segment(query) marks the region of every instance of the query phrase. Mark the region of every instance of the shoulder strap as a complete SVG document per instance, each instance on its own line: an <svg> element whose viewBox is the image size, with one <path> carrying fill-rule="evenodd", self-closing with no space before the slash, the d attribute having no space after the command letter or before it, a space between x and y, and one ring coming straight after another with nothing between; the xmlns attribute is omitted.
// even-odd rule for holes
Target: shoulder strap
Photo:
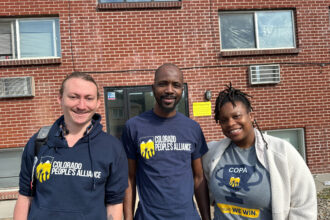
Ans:
<svg viewBox="0 0 330 220"><path fill-rule="evenodd" d="M48 136L51 126L44 126L40 128L37 134L37 136L35 140L34 158L33 166L32 169L30 186L32 191L32 195L36 194L35 193L35 179L34 172L37 161L38 163L38 158L37 156L39 152L41 147L47 142Z"/></svg>
<svg viewBox="0 0 330 220"><path fill-rule="evenodd" d="M51 126L44 126L40 128L37 134L37 136L35 140L35 148L34 155L37 156L40 150L41 146L42 146L47 142L48 136Z"/></svg>

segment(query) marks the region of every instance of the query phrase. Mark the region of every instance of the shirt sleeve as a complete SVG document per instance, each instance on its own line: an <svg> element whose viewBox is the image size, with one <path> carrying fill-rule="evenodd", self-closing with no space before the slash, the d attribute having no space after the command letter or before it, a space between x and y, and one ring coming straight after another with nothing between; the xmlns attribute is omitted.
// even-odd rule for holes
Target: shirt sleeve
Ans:
<svg viewBox="0 0 330 220"><path fill-rule="evenodd" d="M110 174L108 178L106 186L105 201L108 204L118 204L123 202L124 197L126 188L128 187L128 164L125 152L120 142L118 140L117 151L118 152L115 156L115 160L114 161L110 166Z"/></svg>
<svg viewBox="0 0 330 220"><path fill-rule="evenodd" d="M289 214L288 219L299 220L317 220L317 199L315 183L312 175L304 160L292 145L287 147L288 153L288 160L290 171L291 193L290 210Z"/></svg>
<svg viewBox="0 0 330 220"><path fill-rule="evenodd" d="M198 159L199 158L203 156L208 150L207 143L206 143L204 135L199 125L198 127L198 137L196 145L196 149L195 150L192 154L192 160Z"/></svg>
<svg viewBox="0 0 330 220"><path fill-rule="evenodd" d="M31 188L31 183L33 176L32 176L34 161L34 146L36 135L34 135L28 142L24 148L24 149L21 160L21 168L19 176L19 192L21 195L28 196L33 196L33 192Z"/></svg>
<svg viewBox="0 0 330 220"><path fill-rule="evenodd" d="M124 128L123 131L121 139L123 145L127 156L127 158L135 160L137 159L136 152L136 144L135 144L131 134L131 130L129 125L130 124L126 123Z"/></svg>

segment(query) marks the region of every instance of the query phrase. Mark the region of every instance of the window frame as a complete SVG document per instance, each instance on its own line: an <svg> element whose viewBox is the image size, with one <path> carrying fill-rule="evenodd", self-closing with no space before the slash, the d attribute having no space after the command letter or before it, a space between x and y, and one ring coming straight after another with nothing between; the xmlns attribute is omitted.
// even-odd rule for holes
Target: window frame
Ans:
<svg viewBox="0 0 330 220"><path fill-rule="evenodd" d="M0 61L22 60L45 59L52 59L61 58L61 42L60 35L59 18L57 17L48 17L38 18L32 17L30 18L2 18L0 19L0 23L10 23L11 27L11 34L12 54L12 58L6 59L1 59L0 57ZM20 38L21 40L20 25L19 23L22 21L48 21L52 23L52 41L51 43L53 47L52 48L54 51L54 56L44 56L26 57L22 57L21 51ZM57 24L55 23L58 23L58 27L57 29Z"/></svg>
<svg viewBox="0 0 330 220"><path fill-rule="evenodd" d="M143 0L135 1L123 0L119 1L121 0L113 1L113 2L110 0L107 2L103 2L102 0L98 0L98 3L102 4L113 3L143 3L158 2L180 2L183 0L160 0L162 1L156 0Z"/></svg>
<svg viewBox="0 0 330 220"><path fill-rule="evenodd" d="M11 188L18 188L19 180L19 174L21 166L21 158L23 153L24 147L16 147L14 148L1 148L0 151L0 155L13 152L12 153L16 154L16 155L15 159L17 163L14 164L18 165L16 167L6 166L1 166L3 167L7 167L6 169L8 170L9 168L8 167L12 168L11 169L9 173L13 175L4 175L3 172L0 176L1 183L0 188L0 190ZM10 183L13 182L17 184L18 185L3 186L1 185ZM2 158L0 158L0 161L5 162L8 160L6 157Z"/></svg>
<svg viewBox="0 0 330 220"><path fill-rule="evenodd" d="M135 2L101 2L98 0L97 9L100 11L104 11L131 10L145 10L164 9L168 9L172 10L179 9L182 7L182 0L172 1L148 1L141 2L143 1Z"/></svg>
<svg viewBox="0 0 330 220"><path fill-rule="evenodd" d="M0 22L2 24L6 24L10 25L10 38L9 38L11 46L11 54L5 54L7 53L0 54L0 56L12 55L13 57L13 50L15 50L15 43L14 38L12 33L14 32L14 26L12 21L6 20L2 20L4 21Z"/></svg>
<svg viewBox="0 0 330 220"><path fill-rule="evenodd" d="M112 132L110 128L110 124L111 122L108 117L110 113L111 107L111 101L108 100L108 92L113 92L117 90L122 90L123 96L123 119L126 121L131 118L130 114L130 110L131 104L129 100L129 95L136 92L151 92L152 94L152 85L140 85L136 86L107 86L103 87L104 95L104 104L106 120L106 127L107 133L111 134L115 136ZM184 112L180 112L182 113L188 117L189 117L189 107L188 84L184 82L184 88L182 98L179 102L183 102L185 107ZM153 97L153 102L157 102L156 101ZM149 109L145 110L148 111Z"/></svg>
<svg viewBox="0 0 330 220"><path fill-rule="evenodd" d="M306 151L305 136L305 132L304 128L289 128L287 129L279 129L267 130L263 130L262 133L272 136L274 136L269 133L276 132L281 132L290 131L294 131L298 133L298 137L297 138L301 146L295 146L291 143L299 153L306 162ZM276 136L274 137L279 137L277 136Z"/></svg>
<svg viewBox="0 0 330 220"><path fill-rule="evenodd" d="M297 49L297 37L296 28L295 17L295 13L293 9L282 9L280 10L256 10L236 11L220 11L218 12L220 41L220 48L222 52L228 52L247 51L258 51L285 50L292 50ZM258 22L257 13L264 12L284 12L282 11L286 11L291 13L292 34L293 43L293 47L284 47L264 48L260 48L258 29ZM221 30L221 15L224 14L252 14L253 16L253 20L255 39L256 48L237 48L225 49L223 48Z"/></svg>

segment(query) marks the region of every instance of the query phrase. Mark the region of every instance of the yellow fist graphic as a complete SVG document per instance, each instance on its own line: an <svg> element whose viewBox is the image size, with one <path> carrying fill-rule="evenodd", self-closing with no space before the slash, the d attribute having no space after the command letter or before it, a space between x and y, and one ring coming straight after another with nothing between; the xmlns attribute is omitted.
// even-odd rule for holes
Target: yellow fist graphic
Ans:
<svg viewBox="0 0 330 220"><path fill-rule="evenodd" d="M42 183L44 181L48 180L50 175L52 165L50 161L48 160L45 162L40 162L36 169L37 179Z"/></svg>
<svg viewBox="0 0 330 220"><path fill-rule="evenodd" d="M150 157L154 156L155 152L154 143L152 140L148 140L148 142L147 143L143 142L140 145L140 149L142 157L146 158L147 159L152 158Z"/></svg>
<svg viewBox="0 0 330 220"><path fill-rule="evenodd" d="M240 178L238 176L237 178L231 177L229 185L232 187L238 187L240 182Z"/></svg>

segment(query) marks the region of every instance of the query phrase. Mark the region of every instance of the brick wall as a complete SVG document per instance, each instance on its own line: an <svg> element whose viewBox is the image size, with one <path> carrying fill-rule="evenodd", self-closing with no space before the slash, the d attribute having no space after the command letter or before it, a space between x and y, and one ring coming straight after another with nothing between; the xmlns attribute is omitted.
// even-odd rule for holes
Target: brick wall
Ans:
<svg viewBox="0 0 330 220"><path fill-rule="evenodd" d="M35 77L36 97L29 98L0 99L0 148L24 146L29 137L42 125L51 124L61 113L56 99L59 86L65 75L74 71L84 71L92 73L101 88L112 86L130 86L151 84L153 80L153 70L163 63L172 62L184 69L185 80L188 84L189 107L191 117L200 123L208 141L223 137L220 127L216 125L212 117L192 117L192 103L202 101L205 90L211 90L213 95L211 102L213 108L217 93L230 81L237 87L253 96L252 102L260 128L267 129L304 128L307 159L308 165L313 173L321 173L330 172L330 107L329 83L330 63L330 44L329 1L313 0L296 1L280 0L184 0L179 3L142 3L98 5L96 0L75 0L67 1L29 0L21 1L1 0L0 5L0 17L23 17L58 16L60 21L62 59L23 61L0 61L0 77L31 76ZM293 50L254 52L224 53L220 51L220 44L218 12L224 10L249 10L265 9L293 9L295 13L297 44L297 49ZM281 64L281 81L278 85L249 86L247 70L250 64ZM105 119L104 102L99 111Z"/></svg>

